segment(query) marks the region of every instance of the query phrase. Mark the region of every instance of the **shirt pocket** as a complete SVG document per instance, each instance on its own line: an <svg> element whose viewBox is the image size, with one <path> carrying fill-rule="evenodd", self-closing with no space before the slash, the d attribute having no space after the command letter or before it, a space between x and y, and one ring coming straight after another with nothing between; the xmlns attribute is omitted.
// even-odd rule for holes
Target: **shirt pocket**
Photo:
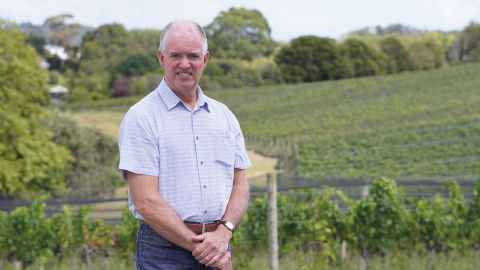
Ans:
<svg viewBox="0 0 480 270"><path fill-rule="evenodd" d="M225 166L232 167L234 166L235 158L235 143L234 139L233 134L227 131L227 132L216 131L213 136L214 140L214 157L215 163L221 164Z"/></svg>

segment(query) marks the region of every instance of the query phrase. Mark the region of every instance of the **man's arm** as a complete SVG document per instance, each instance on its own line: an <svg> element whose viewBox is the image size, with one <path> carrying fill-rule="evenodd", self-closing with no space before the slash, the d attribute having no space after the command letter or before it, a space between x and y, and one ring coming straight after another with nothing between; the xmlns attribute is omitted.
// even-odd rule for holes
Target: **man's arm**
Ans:
<svg viewBox="0 0 480 270"><path fill-rule="evenodd" d="M183 222L176 213L174 209L163 199L161 197L158 191L158 177L143 175L127 172L126 176L128 181L129 191L132 197L134 205L143 217L145 222L151 226L157 233L179 246L191 251L195 248L195 244L192 239L195 235L191 230L187 228Z"/></svg>
<svg viewBox="0 0 480 270"><path fill-rule="evenodd" d="M213 265L214 267L221 258L224 253L225 255L228 244L232 237L232 233L223 225L219 225L216 231L206 234L196 236L195 240L199 241L203 240L203 242L195 247L192 253L199 262L208 266ZM233 186L223 219L227 220L237 225L238 225L247 211L249 199L249 184L246 175L245 170L235 169Z"/></svg>
<svg viewBox="0 0 480 270"><path fill-rule="evenodd" d="M245 170L235 169L234 178L234 183L232 191L223 219L227 220L237 225L239 224L242 218L245 214L248 208L249 199L250 195L249 190L249 184L247 179Z"/></svg>

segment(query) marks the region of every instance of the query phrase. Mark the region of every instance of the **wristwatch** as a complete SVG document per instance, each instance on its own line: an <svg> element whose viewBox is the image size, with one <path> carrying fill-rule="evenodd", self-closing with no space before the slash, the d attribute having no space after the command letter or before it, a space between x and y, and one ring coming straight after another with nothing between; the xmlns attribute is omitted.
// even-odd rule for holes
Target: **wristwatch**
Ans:
<svg viewBox="0 0 480 270"><path fill-rule="evenodd" d="M235 225L231 222L226 220L221 219L223 220L216 220L215 223L224 225L227 229L233 233L235 229Z"/></svg>

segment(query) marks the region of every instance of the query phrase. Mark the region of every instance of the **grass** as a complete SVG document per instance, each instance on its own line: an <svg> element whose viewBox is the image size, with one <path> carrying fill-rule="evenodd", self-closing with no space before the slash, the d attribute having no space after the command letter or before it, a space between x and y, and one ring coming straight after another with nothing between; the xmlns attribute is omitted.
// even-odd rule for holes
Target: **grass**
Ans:
<svg viewBox="0 0 480 270"><path fill-rule="evenodd" d="M480 94L480 64L465 64L438 70L373 77L292 85L281 85L208 92L209 95L227 104L237 114L250 146L263 153L281 156L288 150L277 145L297 145L296 158L297 170L301 176L321 178L330 177L352 178L382 176L412 178L458 177L473 178L480 176ZM136 101L138 96L126 99L112 100L89 104L90 111L78 111L77 116L84 119L93 114L100 118L104 116L117 123L119 118L103 111L107 108L113 111L126 110L127 106ZM107 125L103 127L107 132L114 133Z"/></svg>
<svg viewBox="0 0 480 270"><path fill-rule="evenodd" d="M475 252L469 252L464 254L454 253L447 255L441 254L430 257L424 254L403 251L388 255L385 257L374 257L369 262L369 270L434 270L473 270L480 269L480 259ZM88 265L77 256L72 256L62 260L54 259L46 260L42 263L37 263L25 268L25 270L38 270L42 269L57 270L129 270L133 269L133 253L131 258L120 257L115 255L107 257L99 256L92 257L92 262ZM306 253L295 251L280 258L280 269L285 270L308 269L343 270L360 270L362 262L361 258L355 255L347 258L345 261L339 261L335 263L326 263L313 253ZM245 254L237 253L233 254L235 269L244 270L253 270L268 269L268 252L260 250L253 256L245 256ZM0 269L9 270L16 270L15 265L10 262L4 262L0 261Z"/></svg>

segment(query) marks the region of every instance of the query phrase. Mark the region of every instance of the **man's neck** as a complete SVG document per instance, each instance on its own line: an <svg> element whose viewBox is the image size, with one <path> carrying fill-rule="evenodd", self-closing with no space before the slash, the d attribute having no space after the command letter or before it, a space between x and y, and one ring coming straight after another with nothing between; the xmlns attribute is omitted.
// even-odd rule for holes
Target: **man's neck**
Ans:
<svg viewBox="0 0 480 270"><path fill-rule="evenodd" d="M177 90L172 88L169 83L168 80L164 79L170 89L172 90L177 97L181 99L184 104L188 106L191 110L194 110L196 106L198 96L197 93L198 85L193 88L193 89L182 91Z"/></svg>

